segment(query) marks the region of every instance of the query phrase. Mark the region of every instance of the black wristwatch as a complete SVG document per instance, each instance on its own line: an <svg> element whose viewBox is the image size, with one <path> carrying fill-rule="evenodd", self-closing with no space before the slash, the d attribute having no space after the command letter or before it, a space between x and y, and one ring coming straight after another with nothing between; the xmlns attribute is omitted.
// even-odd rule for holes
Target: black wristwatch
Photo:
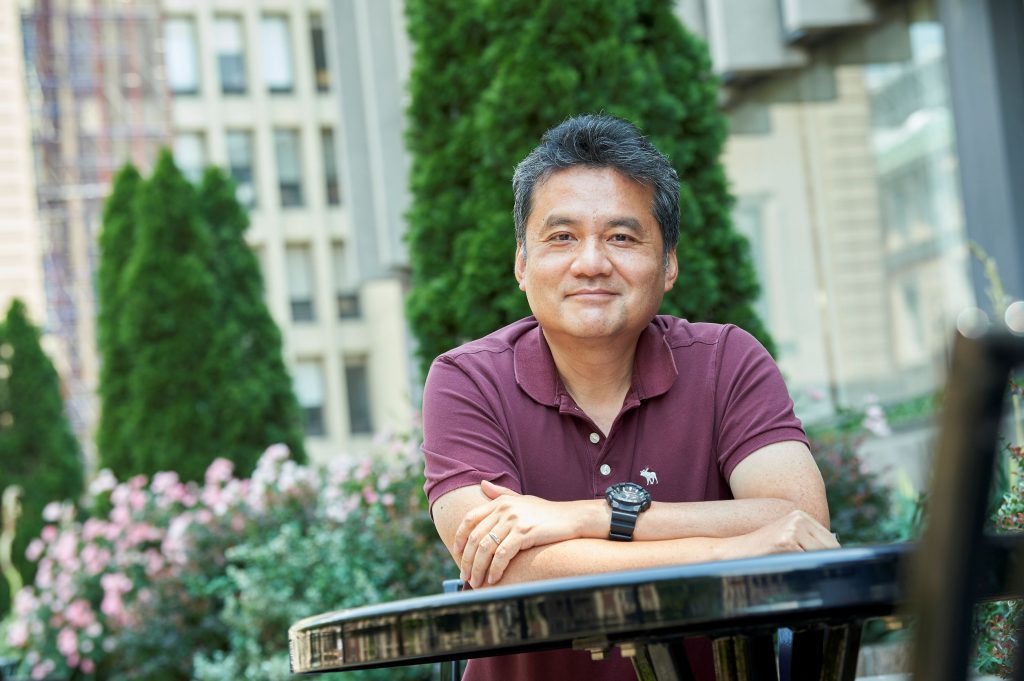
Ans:
<svg viewBox="0 0 1024 681"><path fill-rule="evenodd" d="M609 539L616 541L631 541L635 527L638 515L649 508L652 502L651 497L647 490L637 483L629 482L625 482L612 485L606 489L605 497L611 508L611 522Z"/></svg>

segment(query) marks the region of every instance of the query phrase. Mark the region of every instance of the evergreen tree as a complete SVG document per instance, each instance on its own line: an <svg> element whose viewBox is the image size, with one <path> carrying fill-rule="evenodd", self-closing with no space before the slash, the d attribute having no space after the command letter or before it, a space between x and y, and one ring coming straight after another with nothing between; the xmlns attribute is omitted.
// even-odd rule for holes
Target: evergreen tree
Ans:
<svg viewBox="0 0 1024 681"><path fill-rule="evenodd" d="M214 408L220 444L219 454L235 461L239 474L247 475L252 471L259 455L268 445L279 442L287 443L298 460L304 459L301 415L282 356L280 332L270 315L264 300L262 276L255 256L244 240L244 234L249 225L247 215L236 199L234 183L219 169L210 167L205 171L199 191L200 211L213 234L214 258L212 268L217 290L216 317L220 327L213 352L217 360L219 395Z"/></svg>
<svg viewBox="0 0 1024 681"><path fill-rule="evenodd" d="M101 465L119 471L130 470L132 446L126 435L126 428L132 409L128 383L130 370L133 363L125 345L126 330L122 321L125 301L130 292L123 289L124 272L135 245L135 214L134 205L142 179L135 167L127 164L115 178L112 192L104 207L103 226L99 239L101 257L99 262L97 281L98 314L97 325L97 343L101 361L99 393L101 408L101 416L96 438Z"/></svg>
<svg viewBox="0 0 1024 681"><path fill-rule="evenodd" d="M215 280L208 266L213 260L214 246L210 232L200 217L196 192L175 165L169 151L162 151L150 179L139 186L134 204L135 238L122 281L124 295L120 315L122 348L131 365L128 374L129 410L123 419L124 437L130 449L130 465L113 470L119 477L175 469L183 479L200 479L221 444L215 413L220 390L217 358L211 350L218 346Z"/></svg>
<svg viewBox="0 0 1024 681"><path fill-rule="evenodd" d="M65 414L58 376L51 362L40 347L40 332L29 321L24 303L14 300L0 329L0 491L14 484L22 488L22 510L12 551L14 563L27 583L34 577L35 568L24 556L31 538L38 537L43 526L42 513L44 506L51 501L75 500L83 488L83 468L79 447ZM5 579L0 581L0 614L8 609L10 599Z"/></svg>
<svg viewBox="0 0 1024 681"><path fill-rule="evenodd" d="M443 0L407 0L408 28L416 49L411 82L408 142L412 157L409 237L413 281L406 308L425 370L434 356L463 341L481 336L530 312L513 279L514 243L511 180L512 168L538 143L543 132L573 114L602 111L631 120L670 158L682 181L678 282L665 299L661 311L701 321L735 322L772 348L767 333L751 306L759 291L745 239L731 228L731 198L719 158L726 135L725 121L717 106L717 89L705 44L686 32L673 13L671 0Z"/></svg>

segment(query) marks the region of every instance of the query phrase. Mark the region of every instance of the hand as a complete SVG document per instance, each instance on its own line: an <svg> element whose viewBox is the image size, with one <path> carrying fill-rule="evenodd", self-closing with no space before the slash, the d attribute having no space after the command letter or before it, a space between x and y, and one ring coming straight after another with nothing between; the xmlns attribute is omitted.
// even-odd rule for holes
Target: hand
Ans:
<svg viewBox="0 0 1024 681"><path fill-rule="evenodd" d="M726 539L726 558L748 557L768 554L833 549L840 547L835 535L804 511L795 510L773 522L750 533Z"/></svg>
<svg viewBox="0 0 1024 681"><path fill-rule="evenodd" d="M582 521L585 502L553 502L535 496L521 495L507 488L485 481L481 485L481 490L491 501L475 508L466 515L456 533L452 551L460 563L460 577L475 589L485 582L492 585L500 580L509 563L520 551L581 536ZM499 539L496 545L491 534Z"/></svg>

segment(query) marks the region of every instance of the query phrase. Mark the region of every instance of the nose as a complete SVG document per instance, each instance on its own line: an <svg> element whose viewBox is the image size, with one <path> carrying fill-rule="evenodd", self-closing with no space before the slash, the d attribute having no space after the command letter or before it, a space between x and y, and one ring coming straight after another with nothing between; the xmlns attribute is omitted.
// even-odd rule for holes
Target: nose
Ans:
<svg viewBox="0 0 1024 681"><path fill-rule="evenodd" d="M611 272L611 265L604 241L599 238L583 238L576 250L576 253L571 266L571 271L575 276L586 277L606 276Z"/></svg>

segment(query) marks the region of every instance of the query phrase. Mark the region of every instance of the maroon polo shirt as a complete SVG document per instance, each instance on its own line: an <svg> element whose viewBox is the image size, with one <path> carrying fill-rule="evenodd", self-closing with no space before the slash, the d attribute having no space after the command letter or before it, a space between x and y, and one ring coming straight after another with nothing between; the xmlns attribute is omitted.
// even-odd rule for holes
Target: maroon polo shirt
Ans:
<svg viewBox="0 0 1024 681"><path fill-rule="evenodd" d="M739 462L761 447L788 439L808 443L780 373L767 351L749 334L735 326L691 322L659 314L638 338L632 383L607 438L566 392L536 318L529 317L437 357L427 377L423 401L423 422L426 492L431 505L449 491L488 480L519 492L557 501L601 498L609 485L627 480L644 485L656 503L731 499L728 477ZM632 679L632 664L616 656L595 664L584 651L547 652L471 660L464 679Z"/></svg>

